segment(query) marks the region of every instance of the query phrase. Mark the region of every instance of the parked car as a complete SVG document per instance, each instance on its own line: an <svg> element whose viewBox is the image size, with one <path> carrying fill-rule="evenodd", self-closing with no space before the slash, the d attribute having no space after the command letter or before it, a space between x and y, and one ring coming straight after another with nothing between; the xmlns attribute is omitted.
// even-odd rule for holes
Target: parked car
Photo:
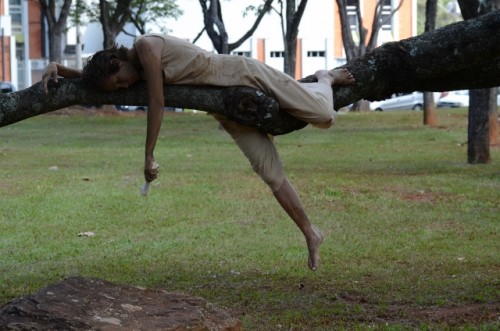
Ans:
<svg viewBox="0 0 500 331"><path fill-rule="evenodd" d="M469 90L459 90L455 91L444 92L437 102L437 107L449 107L453 108L460 107L469 107Z"/></svg>
<svg viewBox="0 0 500 331"><path fill-rule="evenodd" d="M143 106L127 105L115 105L115 108L120 111L145 111L147 110L147 106Z"/></svg>
<svg viewBox="0 0 500 331"><path fill-rule="evenodd" d="M148 107L146 106L123 105L122 105L115 105L115 108L120 111L147 111ZM183 108L168 107L164 107L164 111L168 111L183 112Z"/></svg>
<svg viewBox="0 0 500 331"><path fill-rule="evenodd" d="M375 101L370 103L370 109L376 111L406 110L423 110L423 92L413 92L411 93L401 93L393 94L391 98L381 101Z"/></svg>
<svg viewBox="0 0 500 331"><path fill-rule="evenodd" d="M450 108L459 107L469 107L469 90L458 90L456 91L443 92L443 96L439 99L437 103L437 107L452 107ZM497 93L497 106L500 106L500 94Z"/></svg>
<svg viewBox="0 0 500 331"><path fill-rule="evenodd" d="M16 90L15 86L12 83L4 81L0 81L0 93L6 93L15 92Z"/></svg>

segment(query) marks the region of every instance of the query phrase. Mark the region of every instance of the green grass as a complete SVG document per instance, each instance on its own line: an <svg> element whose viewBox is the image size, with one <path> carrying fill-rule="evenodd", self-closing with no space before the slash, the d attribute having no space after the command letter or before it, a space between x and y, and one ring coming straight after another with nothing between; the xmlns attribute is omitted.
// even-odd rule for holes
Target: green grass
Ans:
<svg viewBox="0 0 500 331"><path fill-rule="evenodd" d="M407 112L350 114L340 115L337 124L330 131L309 128L275 139L289 177L295 185L312 221L326 233L320 269L314 273L309 271L304 240L226 133L208 116L197 114L173 114L165 118L155 155L162 168L147 198L141 196L145 116L42 116L0 129L0 303L24 295L69 276L80 275L202 296L241 319L246 330L283 330L380 329L386 330L459 328L492 330L498 327L499 294L500 150L491 148L492 164L470 165L466 163L467 117L465 110L438 110L441 129L423 127L421 113ZM460 313L445 318L433 318L423 312L447 310L477 308L480 313L464 319ZM95 232L95 237L78 237L84 230Z"/></svg>

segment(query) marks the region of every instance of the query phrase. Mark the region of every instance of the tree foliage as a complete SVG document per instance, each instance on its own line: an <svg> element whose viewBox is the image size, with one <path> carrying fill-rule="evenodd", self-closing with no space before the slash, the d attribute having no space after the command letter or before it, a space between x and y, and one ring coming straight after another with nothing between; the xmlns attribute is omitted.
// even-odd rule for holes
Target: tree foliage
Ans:
<svg viewBox="0 0 500 331"><path fill-rule="evenodd" d="M104 39L103 44L103 48L107 48L115 44L116 38L120 32L128 33L123 29L127 23L131 23L136 27L140 34L144 34L150 31L146 25L157 24L163 32L167 32L167 29L159 23L160 19L168 17L176 18L183 13L178 7L175 0L166 0L162 1L152 0L119 0L115 1L97 0L93 0L82 4L80 11L91 22L99 22L102 26ZM81 18L75 14L76 8L73 12L76 20Z"/></svg>
<svg viewBox="0 0 500 331"><path fill-rule="evenodd" d="M168 30L159 19L168 18L176 18L183 14L182 10L179 9L175 1L176 0L166 0L162 1L152 0L133 0L131 5L132 7L132 13L130 19L141 35L150 31L146 26L148 24L155 24L163 33L167 33Z"/></svg>

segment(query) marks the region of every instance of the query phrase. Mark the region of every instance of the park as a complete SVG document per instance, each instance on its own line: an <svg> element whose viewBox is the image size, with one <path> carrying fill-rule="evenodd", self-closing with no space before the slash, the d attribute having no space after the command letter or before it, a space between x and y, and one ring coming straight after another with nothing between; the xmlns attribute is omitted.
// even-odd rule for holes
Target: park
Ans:
<svg viewBox="0 0 500 331"><path fill-rule="evenodd" d="M498 313L498 203L500 150L492 149L492 164L472 166L466 163L466 109L440 109L441 129L421 126L421 112L342 114L334 128L324 131L308 128L276 138L288 172L302 192L302 200L326 235L320 269L313 275L306 267L302 239L253 172L225 132L221 131L208 115L184 113L166 116L159 146L160 177L147 197L140 196L142 149L145 115L44 115L3 128L0 132L2 217L2 257L0 287L2 302L31 293L51 283L76 275L101 278L120 284L131 284L200 296L232 313L248 330L288 328L328 330L344 327L383 325L405 328L478 326L493 327ZM93 232L95 236L77 236L84 232Z"/></svg>
<svg viewBox="0 0 500 331"><path fill-rule="evenodd" d="M56 282L76 276L100 278L113 283L187 294L204 298L240 320L243 328L251 330L298 329L411 329L498 328L498 279L499 149L492 147L490 164L473 165L466 163L468 109L440 109L438 127L423 126L421 112L367 113L340 113L336 125L330 130L318 130L279 116L280 110L267 101L249 97L254 91L236 91L227 107L213 106L226 114L236 109L260 114L262 106L273 114L266 128L278 128L276 142L290 178L295 182L311 217L326 233L320 269L312 274L307 268L300 237L226 134L205 113L166 114L157 150L160 172L147 198L139 194L146 115L99 111L91 114L72 111L82 98L94 101L118 101L131 97L136 104L146 103L144 85L131 95L115 92L105 95L82 90L77 79L64 81L52 89L52 98L44 97L39 83L23 91L0 96L1 233L0 298L2 304ZM437 33L384 46L347 65L356 78L356 85L332 90L340 108L363 97L372 100L382 99L391 92L402 91L492 87L498 85L498 44L493 37L467 48L456 43L471 44L481 35L498 30L498 11L475 21L462 22ZM450 57L428 58L437 47L418 47L440 38L447 40L465 30L464 38L439 45L452 45L461 52L448 49L454 65L444 65ZM186 106L189 93L211 93L211 89L187 87L174 106ZM264 117L252 116L250 125L260 126ZM69 112L48 113L69 106ZM210 98L195 98L203 101L200 110ZM247 120L240 112L236 118ZM436 70L423 70L429 65Z"/></svg>

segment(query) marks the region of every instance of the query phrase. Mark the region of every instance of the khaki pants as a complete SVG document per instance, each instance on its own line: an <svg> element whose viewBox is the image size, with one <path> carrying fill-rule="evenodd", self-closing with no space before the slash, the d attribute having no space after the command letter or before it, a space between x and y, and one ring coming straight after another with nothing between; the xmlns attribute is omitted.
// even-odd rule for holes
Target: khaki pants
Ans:
<svg viewBox="0 0 500 331"><path fill-rule="evenodd" d="M213 115L230 135L250 162L252 168L270 188L274 192L279 190L285 178L282 162L271 137L255 128L243 125L228 119L221 115L215 114ZM313 93L316 97L314 102L322 106L320 109L313 109L310 111L284 109L292 115L317 127L324 128L328 128L335 122L336 114L333 108L333 98L331 88L328 84L311 83L309 84L304 84L309 93ZM290 96L290 103L292 103L294 96ZM304 103L303 99L300 103Z"/></svg>

